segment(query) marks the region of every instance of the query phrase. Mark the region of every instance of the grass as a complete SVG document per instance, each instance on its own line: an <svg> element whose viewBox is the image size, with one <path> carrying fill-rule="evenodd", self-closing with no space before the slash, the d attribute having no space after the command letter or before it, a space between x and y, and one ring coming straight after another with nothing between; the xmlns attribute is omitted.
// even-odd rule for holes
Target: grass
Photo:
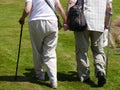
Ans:
<svg viewBox="0 0 120 90"><path fill-rule="evenodd" d="M0 27L0 90L52 90L49 86L48 76L45 77L47 78L45 82L41 81L37 81L34 77L33 63L32 56L32 52L29 34L27 22L27 19L25 24L24 27L22 40L21 51L19 66L18 73L18 77L17 81L14 81L14 79L16 64L18 46L20 29L20 25L18 24L18 20L21 15L23 8L24 4L24 0L11 0L7 1L3 0L0 0ZM120 79L119 75L120 75L119 65L120 58L119 60L120 52L120 51L116 51L112 49L110 49L109 59L108 80L107 84L103 87L101 88L96 88L97 80L94 76L94 72L92 56L91 51L89 51L89 55L91 63L91 77L93 81L93 83L89 84L82 83L78 81L76 70L76 64L75 55L74 50L75 52L74 45L74 38L73 33L69 31L65 32L62 29L59 33L59 37L57 49L58 67L58 89L56 90L120 90L120 85L119 81ZM120 11L120 6L119 8L120 3L119 0L113 0L113 9L114 7L113 14L113 19L115 19L120 13L117 11ZM61 0L62 5L63 4L65 10L67 0Z"/></svg>

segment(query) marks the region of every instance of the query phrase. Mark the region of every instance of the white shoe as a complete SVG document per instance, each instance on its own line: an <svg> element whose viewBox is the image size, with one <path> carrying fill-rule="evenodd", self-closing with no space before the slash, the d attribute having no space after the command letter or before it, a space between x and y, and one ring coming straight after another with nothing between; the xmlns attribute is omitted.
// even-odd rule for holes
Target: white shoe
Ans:
<svg viewBox="0 0 120 90"><path fill-rule="evenodd" d="M50 84L51 88L52 88L56 89L57 87L57 82L51 82Z"/></svg>

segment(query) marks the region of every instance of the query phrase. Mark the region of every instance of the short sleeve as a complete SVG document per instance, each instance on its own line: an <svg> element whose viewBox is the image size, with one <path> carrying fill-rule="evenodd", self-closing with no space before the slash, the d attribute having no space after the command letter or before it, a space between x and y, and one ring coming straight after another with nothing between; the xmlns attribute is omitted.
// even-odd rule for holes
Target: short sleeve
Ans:
<svg viewBox="0 0 120 90"><path fill-rule="evenodd" d="M112 2L112 0L107 0L108 3Z"/></svg>
<svg viewBox="0 0 120 90"><path fill-rule="evenodd" d="M27 2L31 1L33 0L24 0Z"/></svg>

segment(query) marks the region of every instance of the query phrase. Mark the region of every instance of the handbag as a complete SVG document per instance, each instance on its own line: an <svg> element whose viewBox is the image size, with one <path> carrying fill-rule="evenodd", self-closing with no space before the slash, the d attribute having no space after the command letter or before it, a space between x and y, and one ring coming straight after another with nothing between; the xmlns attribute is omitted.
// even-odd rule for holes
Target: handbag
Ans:
<svg viewBox="0 0 120 90"><path fill-rule="evenodd" d="M84 0L77 0L76 4L70 8L69 12L68 13L67 19L67 23L69 27L70 30L73 31L82 31L86 30L87 26L86 20L84 14Z"/></svg>
<svg viewBox="0 0 120 90"><path fill-rule="evenodd" d="M60 30L62 27L62 23L61 25L60 19L55 10L52 6L48 0L45 0L45 1L51 9L52 9L56 16L58 20L58 29Z"/></svg>

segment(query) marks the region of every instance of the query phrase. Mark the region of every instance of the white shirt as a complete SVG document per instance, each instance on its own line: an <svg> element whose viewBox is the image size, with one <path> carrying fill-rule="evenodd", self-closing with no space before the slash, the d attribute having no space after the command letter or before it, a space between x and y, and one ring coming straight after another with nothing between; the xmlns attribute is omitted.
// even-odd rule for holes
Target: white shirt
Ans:
<svg viewBox="0 0 120 90"><path fill-rule="evenodd" d="M57 20L57 19L53 11L52 10L45 1L46 0L26 0L26 2L30 2L28 1L32 2L32 10L30 14L29 21L38 20ZM55 8L54 5L55 5L54 0L49 0L52 6Z"/></svg>
<svg viewBox="0 0 120 90"><path fill-rule="evenodd" d="M104 24L105 16L106 6L107 2L111 2L113 0L85 0L85 6L84 4L85 10L84 11L86 19L88 26L88 30L93 31L98 31L103 32L104 30Z"/></svg>

